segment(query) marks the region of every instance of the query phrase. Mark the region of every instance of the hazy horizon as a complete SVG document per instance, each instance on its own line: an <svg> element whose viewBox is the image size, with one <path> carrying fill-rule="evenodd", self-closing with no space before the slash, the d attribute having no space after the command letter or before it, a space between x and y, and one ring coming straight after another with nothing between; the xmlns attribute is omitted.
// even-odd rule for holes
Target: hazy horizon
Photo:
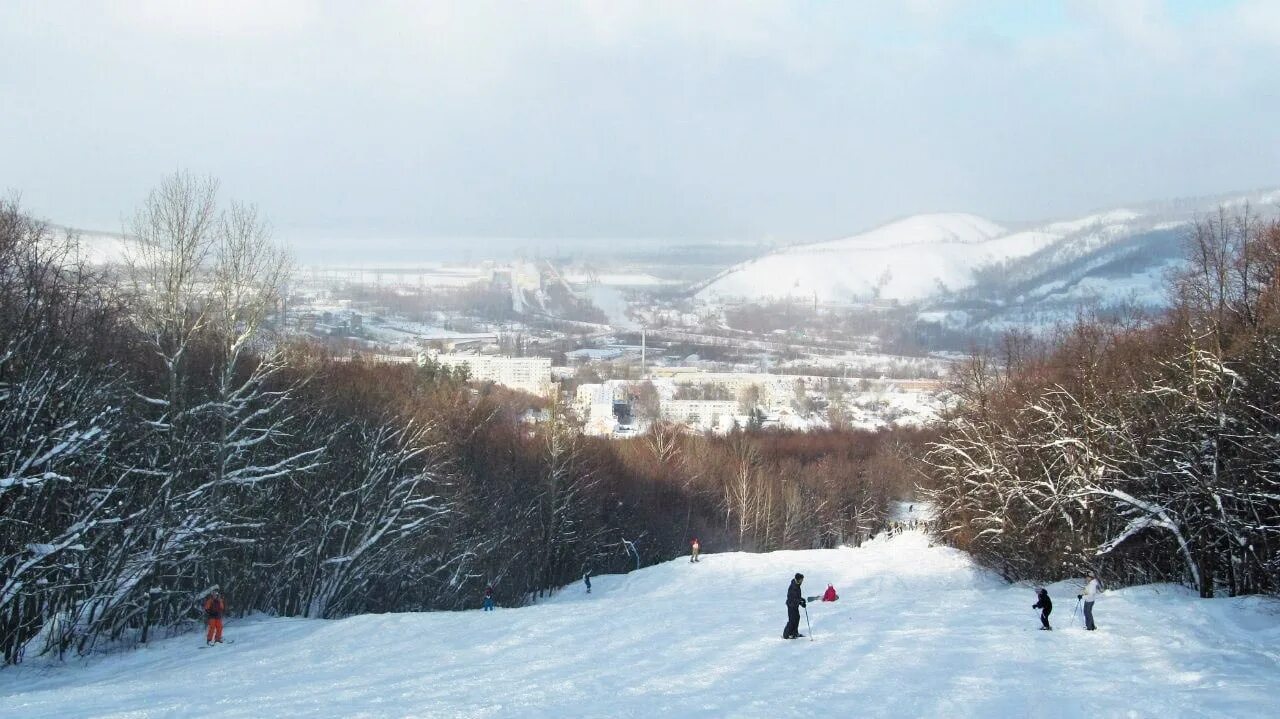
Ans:
<svg viewBox="0 0 1280 719"><path fill-rule="evenodd" d="M62 5L22 1L0 5L0 63L10 70L0 82L0 191L19 192L28 211L61 224L114 233L151 188L176 168L220 178L223 196L255 203L303 258L339 254L352 241L408 258L483 239L526 243L549 255L556 245L614 241L794 243L847 236L895 218L926 212L969 212L1003 223L1070 217L1131 203L1280 186L1280 102L1271 69L1280 65L1280 5L1256 0L1017 3L904 2L893 8L881 3L713 2L383 3L368 5L285 0L268 4L138 2Z"/></svg>

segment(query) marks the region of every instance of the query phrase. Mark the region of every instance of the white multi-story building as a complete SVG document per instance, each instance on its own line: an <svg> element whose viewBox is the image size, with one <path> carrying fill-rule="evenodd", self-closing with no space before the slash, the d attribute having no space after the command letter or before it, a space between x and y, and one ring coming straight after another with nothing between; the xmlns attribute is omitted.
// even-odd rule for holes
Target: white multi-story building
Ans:
<svg viewBox="0 0 1280 719"><path fill-rule="evenodd" d="M614 383L589 383L577 386L573 404L575 412L584 425L584 430L587 434L599 436L610 436L618 426L613 413L614 400L617 395L617 388Z"/></svg>
<svg viewBox="0 0 1280 719"><path fill-rule="evenodd" d="M584 418L589 415L593 408L607 405L612 413L612 405L616 395L616 388L610 383L587 383L578 385L574 400L574 409Z"/></svg>
<svg viewBox="0 0 1280 719"><path fill-rule="evenodd" d="M433 357L443 365L450 367L464 366L468 369L471 379L475 381L490 381L510 388L545 397L550 396L552 391L551 370L551 359L542 357L529 357L517 358L487 355L449 354L438 354Z"/></svg>
<svg viewBox="0 0 1280 719"><path fill-rule="evenodd" d="M746 391L753 387L759 389L759 403L766 407L784 403L792 396L797 381L812 382L811 378L761 373L678 372L671 375L672 381L677 385L718 385L726 388L740 399Z"/></svg>
<svg viewBox="0 0 1280 719"><path fill-rule="evenodd" d="M670 399L661 401L660 412L662 419L685 425L691 428L715 430L720 429L728 429L738 413L738 402L734 400L682 400Z"/></svg>

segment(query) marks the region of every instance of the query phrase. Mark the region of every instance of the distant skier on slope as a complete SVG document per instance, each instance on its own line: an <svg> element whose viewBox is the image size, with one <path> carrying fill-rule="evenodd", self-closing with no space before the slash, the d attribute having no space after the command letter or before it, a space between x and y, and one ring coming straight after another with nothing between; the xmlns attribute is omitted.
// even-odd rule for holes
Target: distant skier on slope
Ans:
<svg viewBox="0 0 1280 719"><path fill-rule="evenodd" d="M583 580L585 585L587 595L591 593L591 585L590 572L588 569L584 574Z"/></svg>
<svg viewBox="0 0 1280 719"><path fill-rule="evenodd" d="M203 606L207 622L206 645L211 646L216 643L222 643L223 624L222 619L226 610L225 602L218 588L215 587L204 601Z"/></svg>
<svg viewBox="0 0 1280 719"><path fill-rule="evenodd" d="M803 636L798 630L800 616L799 607L807 605L807 601L801 592L801 587L804 577L802 573L796 573L788 588L786 603L788 618L782 638L787 639L799 638Z"/></svg>
<svg viewBox="0 0 1280 719"><path fill-rule="evenodd" d="M1084 607L1085 629L1091 631L1097 629L1093 617L1093 606L1101 590L1098 580L1093 572L1087 572L1086 577L1087 581L1082 594L1078 595L1078 600L1083 599Z"/></svg>
<svg viewBox="0 0 1280 719"><path fill-rule="evenodd" d="M495 608L493 596L494 589L490 584L484 591L482 610L485 611L491 611Z"/></svg>
<svg viewBox="0 0 1280 719"><path fill-rule="evenodd" d="M1034 609L1041 609L1040 619L1042 623L1041 630L1052 630L1049 621L1049 616L1052 610L1052 602L1045 588L1037 588L1037 602L1031 607Z"/></svg>
<svg viewBox="0 0 1280 719"><path fill-rule="evenodd" d="M699 562L700 546L699 541L696 537L691 540L691 562Z"/></svg>

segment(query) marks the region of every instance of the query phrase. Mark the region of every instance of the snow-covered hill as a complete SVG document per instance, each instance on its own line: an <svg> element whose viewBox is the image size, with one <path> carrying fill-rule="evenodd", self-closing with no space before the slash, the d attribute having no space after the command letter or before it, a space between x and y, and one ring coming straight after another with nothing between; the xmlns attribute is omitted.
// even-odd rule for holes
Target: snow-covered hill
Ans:
<svg viewBox="0 0 1280 719"><path fill-rule="evenodd" d="M52 235L60 239L68 235L75 239L75 254L69 259L79 262L84 262L95 265L116 264L123 261L127 253L125 238L122 234L102 231L78 229L50 223L49 228Z"/></svg>
<svg viewBox="0 0 1280 719"><path fill-rule="evenodd" d="M1003 228L980 217L964 214L936 214L910 217L849 238L788 248L739 264L711 280L699 293L702 298L731 297L762 299L794 296L830 302L877 299L918 300L949 289L961 289L972 284L972 270L977 266L1004 257L1011 247L990 248L987 242L1006 233Z"/></svg>
<svg viewBox="0 0 1280 719"><path fill-rule="evenodd" d="M1255 218L1272 219L1280 215L1280 190L1164 202L1111 212L1077 221L1053 223L1040 229L1056 238L1030 254L1015 256L977 271L975 285L965 291L932 298L927 309L945 318L947 324L992 329L1014 326L1024 328L1044 327L1072 319L1083 306L1104 310L1122 306L1152 311L1168 305L1168 276L1185 262L1188 240L1194 221L1215 217L1220 208L1231 214L1247 204Z"/></svg>
<svg viewBox="0 0 1280 719"><path fill-rule="evenodd" d="M709 300L732 298L763 300L790 296L833 303L892 300L923 305L947 305L945 317L958 326L969 323L974 313L958 314L956 308L980 307L983 322L1000 313L1007 324L1039 323L1038 314L1057 319L1084 304L1127 302L1147 307L1162 305L1164 274L1182 258L1184 239L1193 220L1214 213L1218 207L1237 208L1248 203L1256 213L1274 216L1280 209L1280 191L1273 190L1140 205L1012 231L968 214L917 215L846 239L789 248L732 267L697 290L699 297Z"/></svg>
<svg viewBox="0 0 1280 719"><path fill-rule="evenodd" d="M167 639L140 650L52 666L38 659L0 672L0 717L99 717L652 717L1087 717L1273 716L1280 683L1280 616L1274 603L1257 598L1201 600L1178 586L1152 586L1109 592L1097 605L1098 632L1086 632L1071 621L1076 585L1051 585L1056 632L1039 632L1031 587L1007 585L954 550L929 546L924 535L911 532L853 549L705 555L699 565L680 560L621 576L597 576L591 596L576 584L538 606L494 611L361 616L339 621L260 618L228 621L227 636L236 643L205 650L195 633ZM814 640L782 641L785 587L796 570L805 573L807 594L819 594L830 581L842 596L834 605L814 602L809 609Z"/></svg>

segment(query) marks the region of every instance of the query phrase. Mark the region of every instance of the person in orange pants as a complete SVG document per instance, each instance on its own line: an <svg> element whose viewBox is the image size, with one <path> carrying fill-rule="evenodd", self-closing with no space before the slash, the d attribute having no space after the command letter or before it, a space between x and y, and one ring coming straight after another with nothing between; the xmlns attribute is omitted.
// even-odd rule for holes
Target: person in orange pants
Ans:
<svg viewBox="0 0 1280 719"><path fill-rule="evenodd" d="M215 588L206 599L203 606L207 621L206 644L210 645L223 642L222 636L223 626L222 619L225 612L225 602L219 590Z"/></svg>

